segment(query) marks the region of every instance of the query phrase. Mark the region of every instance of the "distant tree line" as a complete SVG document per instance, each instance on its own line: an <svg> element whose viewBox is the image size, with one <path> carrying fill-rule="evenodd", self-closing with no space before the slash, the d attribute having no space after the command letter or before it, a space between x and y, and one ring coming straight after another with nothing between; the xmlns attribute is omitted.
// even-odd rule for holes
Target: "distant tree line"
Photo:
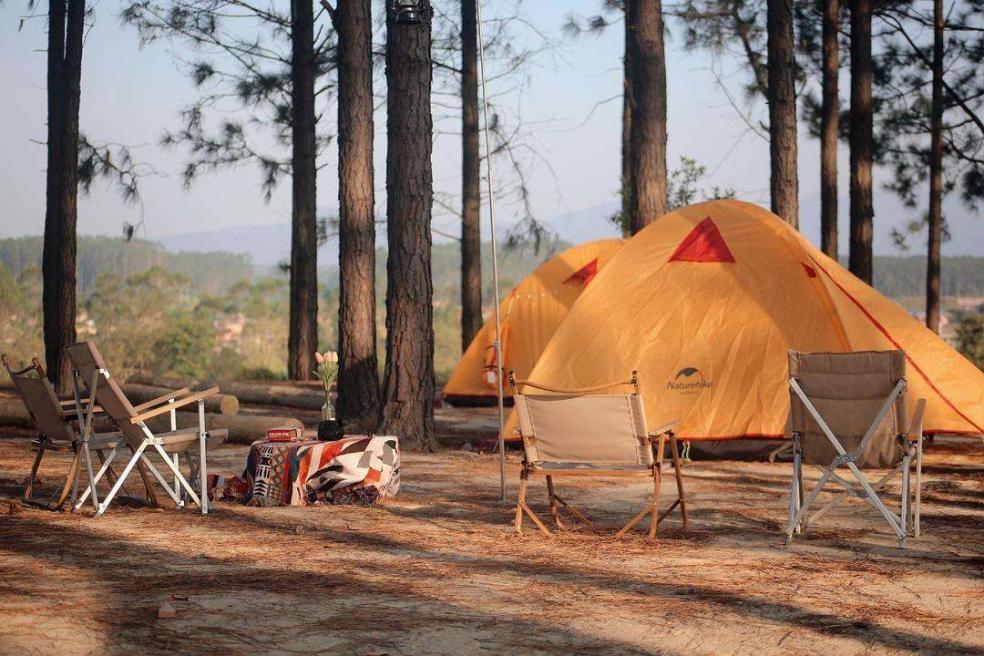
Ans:
<svg viewBox="0 0 984 656"><path fill-rule="evenodd" d="M927 268L927 262L925 256L886 257L874 256L874 287L889 298L918 297L923 294ZM984 257L957 256L941 258L940 296L947 297L961 297L984 298Z"/></svg>
<svg viewBox="0 0 984 656"><path fill-rule="evenodd" d="M201 291L212 294L222 292L239 281L253 277L253 268L249 255L223 252L202 253L188 252L171 253L156 243L138 240L127 243L121 238L83 236L78 239L77 272L77 291L81 296L90 293L101 275L111 273L125 279L132 275L157 267L185 276ZM31 267L41 268L43 241L41 237L0 238L0 263L14 276Z"/></svg>
<svg viewBox="0 0 984 656"><path fill-rule="evenodd" d="M256 279L284 279L275 269L252 266L249 255L220 252L171 252L152 242L137 240L127 243L121 238L84 236L79 239L78 276L78 294L85 297L94 290L100 277L110 273L124 280L155 267L183 276L196 294L219 296ZM921 295L926 272L926 261L923 256L876 256L874 287L890 298L911 298ZM456 308L460 307L460 247L454 243L441 243L432 247L431 266L435 303ZM984 257L956 256L943 258L942 295L946 297L984 297ZM501 256L500 291L504 295L547 258L573 244L557 240L550 250L537 253L530 249L504 250ZM40 269L42 242L41 237L0 238L0 265L14 278L31 269ZM329 263L321 267L318 275L322 295L339 289L340 278L337 266ZM380 299L385 291L387 249L377 247L374 257L376 269L373 279ZM482 246L483 298L492 298L490 246L485 241ZM0 286L0 296L17 288Z"/></svg>

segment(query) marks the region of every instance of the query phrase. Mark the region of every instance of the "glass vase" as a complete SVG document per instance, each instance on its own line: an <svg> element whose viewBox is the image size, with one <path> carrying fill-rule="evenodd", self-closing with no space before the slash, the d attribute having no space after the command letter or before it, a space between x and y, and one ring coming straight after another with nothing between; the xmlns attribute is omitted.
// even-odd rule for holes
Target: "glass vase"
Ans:
<svg viewBox="0 0 984 656"><path fill-rule="evenodd" d="M321 411L321 421L332 421L336 419L335 407L333 401L327 400L323 405Z"/></svg>

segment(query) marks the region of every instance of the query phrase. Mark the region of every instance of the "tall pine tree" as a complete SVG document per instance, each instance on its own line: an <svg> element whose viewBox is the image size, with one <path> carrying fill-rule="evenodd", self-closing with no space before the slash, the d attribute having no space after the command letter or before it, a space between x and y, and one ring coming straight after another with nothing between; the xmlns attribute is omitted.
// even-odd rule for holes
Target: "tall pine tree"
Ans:
<svg viewBox="0 0 984 656"><path fill-rule="evenodd" d="M338 0L333 19L338 37L338 62L339 234L339 347L338 410L340 419L347 424L354 422L361 428L370 429L378 418L379 390L376 333L374 174L373 163L373 78L371 0Z"/></svg>
<svg viewBox="0 0 984 656"><path fill-rule="evenodd" d="M86 5L85 0L50 0L48 15L47 88L47 165L44 243L42 262L43 286L43 329L48 376L61 392L67 391L70 381L70 367L64 352L65 347L75 342L78 166L79 152L79 116L81 92L81 73Z"/></svg>
<svg viewBox="0 0 984 656"><path fill-rule="evenodd" d="M387 142L386 178L388 247L386 307L387 348L379 432L399 436L402 444L411 449L431 449L434 443L433 409L435 386L434 376L433 287L431 272L431 218L433 193L431 87L432 78L431 33L433 10L429 0L421 0L421 24L401 25L389 11L386 22Z"/></svg>

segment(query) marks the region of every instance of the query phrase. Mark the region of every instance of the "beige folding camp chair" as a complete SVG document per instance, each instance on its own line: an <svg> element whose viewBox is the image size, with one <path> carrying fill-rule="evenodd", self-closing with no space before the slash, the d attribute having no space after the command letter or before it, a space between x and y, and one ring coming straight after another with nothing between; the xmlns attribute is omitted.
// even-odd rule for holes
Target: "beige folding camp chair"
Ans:
<svg viewBox="0 0 984 656"><path fill-rule="evenodd" d="M12 369L4 353L0 358L11 379L13 385L33 421L38 432L32 443L36 449L36 454L23 491L23 500L28 503L36 503L33 498L33 488L44 454L48 451L72 451L74 455L69 473L53 505L50 498L47 503L39 504L54 509L60 509L67 499L74 480L82 451L79 447L80 437L70 422L75 415L74 403L62 403L58 398L52 385L45 377L43 368L38 359L34 358L30 366L17 370ZM104 448L112 448L119 439L119 434L97 435L90 446L95 450L99 447L100 454Z"/></svg>
<svg viewBox="0 0 984 656"><path fill-rule="evenodd" d="M586 516L554 492L553 477L580 475L639 475L653 478L652 495L643 509L631 518L615 535L619 538L647 515L651 515L647 539L652 541L659 523L679 505L685 529L688 522L677 442L673 432L676 422L669 423L652 432L647 430L637 374L634 370L630 380L596 387L571 390L558 389L527 380L517 380L511 370L509 374L524 450L524 457L515 517L515 531L521 534L524 512L541 531L549 536L550 532L526 502L527 481L530 475L545 475L551 514L558 529L563 527L558 504L564 505L576 519L592 525ZM676 478L678 497L665 511L659 513L659 503L663 456L668 437ZM602 394L598 392L619 387L632 389L630 394ZM547 393L526 393L530 388Z"/></svg>
<svg viewBox="0 0 984 656"><path fill-rule="evenodd" d="M63 401L59 400L38 359L34 358L31 365L19 370L12 370L5 354L0 357L17 392L34 422L38 432L33 442L36 452L33 464L25 483L23 501L56 510L63 508L70 492L76 496L80 460L84 458L91 464L91 453L95 451L101 462L105 462L105 451L117 447L121 440L119 431L91 435L85 441L74 420L78 417L75 401ZM33 489L43 457L47 451L62 452L71 451L74 455L69 471L60 490L43 503L33 499ZM156 498L144 471L140 469L150 502L156 504ZM116 476L111 468L107 468L107 478L115 484Z"/></svg>
<svg viewBox="0 0 984 656"><path fill-rule="evenodd" d="M102 477L117 453L117 448L111 451L102 467L92 477L93 483L76 503L75 510L79 509L90 495L97 517L105 512L132 469L139 463L143 464L165 490L178 507L183 507L185 494L199 506L203 514L208 513L206 452L208 444L222 443L228 434L227 430L206 431L204 399L219 393L218 386L194 393L184 388L137 406L131 404L111 375L95 345L89 341L68 346L66 352L73 366L73 383L83 434L91 433L93 412L96 402L112 420L120 431L122 439L132 455L105 499L99 501L95 485ZM197 402L198 426L180 429L176 427L176 409ZM188 453L196 445L198 449L198 459L186 455L192 478L198 478L198 491L191 485L180 470L180 455ZM163 414L170 414L171 431L156 433L145 422ZM173 475L173 485L168 482L148 457L148 452L156 452ZM81 400L83 388L91 400L86 407Z"/></svg>
<svg viewBox="0 0 984 656"><path fill-rule="evenodd" d="M790 427L793 446L793 469L786 542L791 545L793 534L806 529L808 511L826 484L832 480L846 490L810 517L812 522L850 498L858 498L873 506L886 520L898 537L900 546L904 547L909 528L918 538L921 494L922 446L922 420L926 400L919 399L911 425L906 423L906 361L903 351L839 353L804 353L789 351ZM878 494L900 471L902 476L901 509L899 514L890 511ZM802 470L803 463L820 466L823 475L804 501ZM892 468L879 480L871 484L861 470L873 468ZM914 459L915 465L914 503L911 498L910 471ZM842 466L850 471L851 477L842 477L835 471Z"/></svg>

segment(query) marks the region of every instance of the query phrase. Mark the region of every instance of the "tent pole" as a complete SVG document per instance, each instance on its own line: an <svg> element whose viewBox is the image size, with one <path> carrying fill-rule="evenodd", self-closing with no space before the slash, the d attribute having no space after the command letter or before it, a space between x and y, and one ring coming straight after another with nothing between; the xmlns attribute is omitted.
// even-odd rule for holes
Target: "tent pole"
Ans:
<svg viewBox="0 0 984 656"><path fill-rule="evenodd" d="M495 341L498 417L498 440L500 483L500 500L504 501L506 497L505 492L504 417L504 404L500 308L496 227L494 211L493 176L493 166L489 132L488 100L482 19L481 0L476 0L476 19L480 61L483 104L484 134L487 168L487 191L491 232L491 242L495 327Z"/></svg>

